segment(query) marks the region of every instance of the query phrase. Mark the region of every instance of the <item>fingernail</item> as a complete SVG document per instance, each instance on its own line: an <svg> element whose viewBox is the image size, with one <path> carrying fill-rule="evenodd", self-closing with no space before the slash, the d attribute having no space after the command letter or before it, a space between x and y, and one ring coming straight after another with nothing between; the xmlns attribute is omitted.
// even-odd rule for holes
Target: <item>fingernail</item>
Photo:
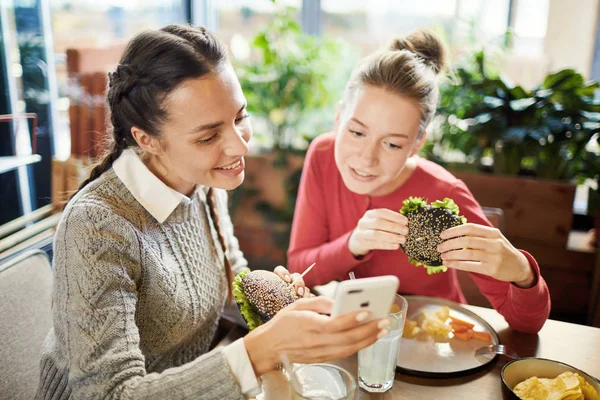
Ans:
<svg viewBox="0 0 600 400"><path fill-rule="evenodd" d="M285 279L287 282L291 282L291 278L290 276L286 274L285 277Z"/></svg>
<svg viewBox="0 0 600 400"><path fill-rule="evenodd" d="M304 294L304 289L303 287L299 287L297 291L297 293L301 296L305 295Z"/></svg>
<svg viewBox="0 0 600 400"><path fill-rule="evenodd" d="M369 312L365 311L363 311L356 315L356 321L361 322L365 320L366 320L369 315Z"/></svg>
<svg viewBox="0 0 600 400"><path fill-rule="evenodd" d="M388 332L386 330L382 330L378 333L377 338L378 339L380 339L387 335Z"/></svg>
<svg viewBox="0 0 600 400"><path fill-rule="evenodd" d="M389 325L389 321L386 319L381 320L378 324L378 328L381 329L382 329L388 326Z"/></svg>

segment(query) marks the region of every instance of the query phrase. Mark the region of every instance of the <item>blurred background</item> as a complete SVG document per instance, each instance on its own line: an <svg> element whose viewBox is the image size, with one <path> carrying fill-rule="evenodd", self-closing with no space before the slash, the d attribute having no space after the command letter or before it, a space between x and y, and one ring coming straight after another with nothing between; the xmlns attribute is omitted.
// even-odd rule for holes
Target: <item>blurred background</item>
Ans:
<svg viewBox="0 0 600 400"><path fill-rule="evenodd" d="M104 95L108 71L115 68L125 43L136 33L175 22L208 26L226 43L249 103L255 135L247 162L247 183L230 194L231 210L240 244L253 268L271 269L278 264L284 264L296 194L306 147L315 136L332 129L335 107L355 62L384 45L394 36L407 34L420 27L431 28L445 39L451 53L451 65L442 83L438 116L432 125L422 156L440 163L464 180L497 226L517 246L535 254L552 293L553 318L600 326L600 265L597 261L595 228L600 205L597 181L600 169L597 135L600 130L600 105L596 81L600 79L599 0L310 0L129 0L2 0L0 11L0 71L2 91L0 98L0 263L29 248L42 248L51 255L53 233L64 201L86 175L92 162L102 154L106 133ZM471 282L465 281L462 286L472 304L487 305Z"/></svg>

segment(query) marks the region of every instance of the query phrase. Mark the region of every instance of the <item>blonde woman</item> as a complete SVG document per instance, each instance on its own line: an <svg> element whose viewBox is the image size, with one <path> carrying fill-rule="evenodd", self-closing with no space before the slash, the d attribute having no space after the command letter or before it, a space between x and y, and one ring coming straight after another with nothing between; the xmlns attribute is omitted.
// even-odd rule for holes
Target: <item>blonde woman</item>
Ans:
<svg viewBox="0 0 600 400"><path fill-rule="evenodd" d="M298 273L315 260L321 267L307 275L306 285L323 284L336 279L347 279L350 270L358 277L392 274L400 279L402 292L439 297L464 303L465 299L457 280L456 270L468 271L481 291L513 329L528 332L538 332L550 314L550 301L548 289L534 258L526 251L518 250L486 219L481 208L464 183L440 166L417 156L427 137L427 128L435 114L438 97L438 75L445 65L445 49L440 39L429 31L419 30L406 37L393 40L390 45L359 63L349 81L336 117L335 132L322 135L312 142L307 154L295 210L288 260L290 270ZM434 201L450 197L470 223L444 231L441 236L449 240L438 247L448 272L429 276L424 268L414 268L399 247L405 242L408 229L407 218L399 213L403 200L412 196Z"/></svg>

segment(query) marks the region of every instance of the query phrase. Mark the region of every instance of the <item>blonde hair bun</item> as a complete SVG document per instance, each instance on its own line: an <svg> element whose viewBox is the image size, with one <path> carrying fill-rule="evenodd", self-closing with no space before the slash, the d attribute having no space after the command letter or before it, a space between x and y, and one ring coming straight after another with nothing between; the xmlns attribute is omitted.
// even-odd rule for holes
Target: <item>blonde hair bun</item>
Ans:
<svg viewBox="0 0 600 400"><path fill-rule="evenodd" d="M447 51L443 42L439 36L431 31L426 29L419 29L407 36L393 39L386 49L396 51L407 50L424 60L424 62L434 70L436 74L443 70L446 64Z"/></svg>

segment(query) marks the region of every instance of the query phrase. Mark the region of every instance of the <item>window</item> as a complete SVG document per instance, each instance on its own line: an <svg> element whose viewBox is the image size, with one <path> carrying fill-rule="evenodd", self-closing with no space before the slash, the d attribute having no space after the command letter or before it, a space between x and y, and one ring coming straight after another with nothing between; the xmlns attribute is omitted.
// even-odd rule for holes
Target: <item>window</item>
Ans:
<svg viewBox="0 0 600 400"><path fill-rule="evenodd" d="M526 1L520 1L516 3L517 7L514 28L514 51L518 54L526 54L538 56L542 55L544 51L544 40L547 32L549 0L530 0Z"/></svg>
<svg viewBox="0 0 600 400"><path fill-rule="evenodd" d="M488 1L470 0L422 0L417 2L409 0L390 1L384 0L354 0L350 1L330 0L322 0L324 34L345 39L352 44L359 46L363 55L370 53L380 47L393 37L405 35L418 28L431 28L442 34L451 46L458 46L474 39L482 43L505 32L508 24L509 0L492 0Z"/></svg>
<svg viewBox="0 0 600 400"><path fill-rule="evenodd" d="M279 6L293 7L300 11L302 0L279 0L277 5L273 4L270 0L219 0L216 5L217 18L216 27L216 32L221 40L229 46L233 37L239 35L243 37L247 40L251 40L253 36L271 20L274 13Z"/></svg>
<svg viewBox="0 0 600 400"><path fill-rule="evenodd" d="M134 34L146 29L158 28L171 23L183 23L187 21L185 2L181 0L131 0L127 1L115 0L52 0L50 3L54 48L56 55L56 64L59 98L58 104L59 118L58 124L59 128L56 152L59 158L67 158L70 153L69 112L69 91L75 89L70 87L67 73L66 52L67 48L83 48L106 47L126 43Z"/></svg>

